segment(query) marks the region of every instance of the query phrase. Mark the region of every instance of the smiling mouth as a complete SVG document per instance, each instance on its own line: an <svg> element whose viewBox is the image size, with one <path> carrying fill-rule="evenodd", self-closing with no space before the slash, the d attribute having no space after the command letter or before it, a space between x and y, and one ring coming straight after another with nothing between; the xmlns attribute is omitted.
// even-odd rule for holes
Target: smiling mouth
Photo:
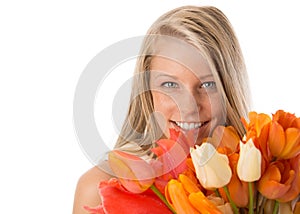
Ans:
<svg viewBox="0 0 300 214"><path fill-rule="evenodd" d="M173 123L178 127L184 130L188 131L193 129L197 129L200 128L208 123L208 121L204 122L184 122L170 121Z"/></svg>

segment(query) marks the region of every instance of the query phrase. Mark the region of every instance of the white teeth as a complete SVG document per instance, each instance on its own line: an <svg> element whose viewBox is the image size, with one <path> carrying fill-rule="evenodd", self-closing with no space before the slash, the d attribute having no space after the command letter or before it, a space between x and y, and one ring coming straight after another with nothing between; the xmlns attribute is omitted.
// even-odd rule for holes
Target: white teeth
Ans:
<svg viewBox="0 0 300 214"><path fill-rule="evenodd" d="M176 125L185 130L189 130L197 128L200 128L202 124L203 123L194 123L180 122L176 122L175 121Z"/></svg>
<svg viewBox="0 0 300 214"><path fill-rule="evenodd" d="M189 124L187 123L183 123L183 129L189 130Z"/></svg>

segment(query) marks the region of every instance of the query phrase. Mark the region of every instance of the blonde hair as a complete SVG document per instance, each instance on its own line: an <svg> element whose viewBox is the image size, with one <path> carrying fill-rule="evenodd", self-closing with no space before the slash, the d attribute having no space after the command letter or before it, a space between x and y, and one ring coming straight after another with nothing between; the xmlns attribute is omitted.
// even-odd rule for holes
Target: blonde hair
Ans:
<svg viewBox="0 0 300 214"><path fill-rule="evenodd" d="M187 43L199 50L206 60L214 76L219 91L223 100L226 117L226 124L234 126L241 137L244 133L244 129L240 121L241 117L246 117L249 111L250 97L248 86L248 78L245 65L240 46L230 23L226 16L217 8L209 6L204 7L188 6L183 6L170 11L160 17L148 30L147 35L164 35L182 39ZM146 153L153 145L161 133L160 129L151 116L154 110L151 92L149 89L149 69L152 57L153 47L155 42L153 38L146 36L141 49L140 55L137 61L133 83L129 110L116 145L118 148L123 147L130 142L136 142L140 147L128 147L128 151L135 152Z"/></svg>

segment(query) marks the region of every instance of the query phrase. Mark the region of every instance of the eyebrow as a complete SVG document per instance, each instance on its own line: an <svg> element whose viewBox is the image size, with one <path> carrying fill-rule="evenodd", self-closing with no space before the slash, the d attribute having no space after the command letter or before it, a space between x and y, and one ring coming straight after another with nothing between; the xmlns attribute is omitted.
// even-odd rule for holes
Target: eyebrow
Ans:
<svg viewBox="0 0 300 214"><path fill-rule="evenodd" d="M168 74L162 73L160 72L157 76L156 75L154 79L157 79L159 77L168 77L172 78L176 80L179 79L175 76L173 76ZM204 79L210 78L214 76L212 74L209 74L199 77L198 78L200 81Z"/></svg>
<svg viewBox="0 0 300 214"><path fill-rule="evenodd" d="M160 77L169 77L176 80L179 79L175 76L173 76L168 74L162 73L158 73L160 74L156 75L154 79L156 79Z"/></svg>
<svg viewBox="0 0 300 214"><path fill-rule="evenodd" d="M202 79L206 79L211 77L214 78L213 74L208 74L200 77L199 76L197 77L201 80Z"/></svg>

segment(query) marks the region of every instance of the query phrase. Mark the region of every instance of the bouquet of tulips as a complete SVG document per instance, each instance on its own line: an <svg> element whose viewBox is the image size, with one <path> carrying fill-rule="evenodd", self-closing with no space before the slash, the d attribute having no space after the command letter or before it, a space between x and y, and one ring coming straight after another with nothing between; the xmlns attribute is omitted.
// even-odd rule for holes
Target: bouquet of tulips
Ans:
<svg viewBox="0 0 300 214"><path fill-rule="evenodd" d="M271 116L254 112L249 112L249 121L242 119L246 132L242 140L232 126L218 126L214 131L211 137L206 138L201 145L192 146L187 154L185 145L189 145L189 136L170 129L170 139L162 139L157 142L157 147L152 150L156 158L149 161L122 151L115 150L109 153L109 164L116 177L99 184L99 192L103 203L95 208L85 207L91 214L118 213L137 213L141 214L152 213L165 213L192 214L201 213L205 214L234 213L274 213L300 213L300 205L298 201L300 193L300 119L293 114L280 110Z"/></svg>

